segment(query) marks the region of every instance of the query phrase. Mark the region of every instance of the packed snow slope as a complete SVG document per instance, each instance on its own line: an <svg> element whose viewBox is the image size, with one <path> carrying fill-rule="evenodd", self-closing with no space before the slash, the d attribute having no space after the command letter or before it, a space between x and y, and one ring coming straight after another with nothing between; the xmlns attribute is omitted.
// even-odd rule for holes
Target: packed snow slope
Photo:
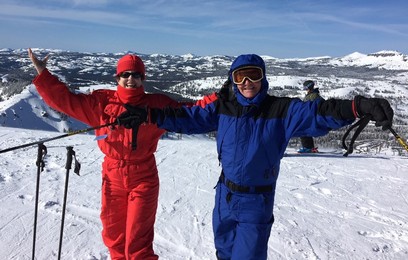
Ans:
<svg viewBox="0 0 408 260"><path fill-rule="evenodd" d="M394 156L391 152L379 154L353 154L346 158L340 153L325 153L310 156L293 154L293 150L288 150L288 155L282 159L281 170L276 193L275 220L269 242L268 259L313 259L317 260L332 259L387 259L398 260L408 259L408 157ZM188 259L195 260L215 259L211 219L214 202L214 189L221 169L217 159L215 141L202 136L184 136L181 140L174 138L160 140L156 155L161 185L155 232L154 249L161 259L170 260ZM110 259L109 254L101 239L100 206L101 175L100 170L103 157L97 146L93 135L81 134L45 143L48 153L45 158L45 167L40 180L37 234L36 239L36 259L55 259L57 255L66 175L67 146L72 146L82 167L79 177L70 170L62 252L62 259ZM0 153L0 259L31 259L37 170L37 146ZM55 137L58 133L52 132L1 127L0 132L0 150L46 138Z"/></svg>

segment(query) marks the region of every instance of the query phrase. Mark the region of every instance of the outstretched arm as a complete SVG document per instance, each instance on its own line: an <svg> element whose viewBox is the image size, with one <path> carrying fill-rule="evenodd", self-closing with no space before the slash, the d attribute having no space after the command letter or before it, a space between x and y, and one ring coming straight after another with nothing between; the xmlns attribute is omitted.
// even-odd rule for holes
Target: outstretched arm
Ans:
<svg viewBox="0 0 408 260"><path fill-rule="evenodd" d="M46 68L46 64L49 58L49 54L42 60L38 59L31 49L28 49L28 54L38 74L34 79L33 82L38 92L45 102L51 107L91 126L100 125L98 108L101 101L100 96L96 94L95 95L91 94L87 95L81 93L77 94L70 91L65 83L61 82L58 78L52 75Z"/></svg>
<svg viewBox="0 0 408 260"><path fill-rule="evenodd" d="M310 136L319 136L327 134L328 131L342 127L353 123L356 118L368 117L377 124L375 126L382 126L384 130L392 126L393 115L393 111L388 101L381 98L365 98L361 96L357 96L352 100L331 99L311 102L292 101L288 111L288 120L285 120L286 124L286 134L288 139L293 137L309 135Z"/></svg>

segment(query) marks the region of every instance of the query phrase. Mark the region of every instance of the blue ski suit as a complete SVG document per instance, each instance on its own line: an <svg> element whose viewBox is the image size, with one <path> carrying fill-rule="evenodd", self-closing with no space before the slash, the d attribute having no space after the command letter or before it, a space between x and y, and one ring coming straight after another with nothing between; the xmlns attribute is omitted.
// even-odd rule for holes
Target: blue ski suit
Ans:
<svg viewBox="0 0 408 260"><path fill-rule="evenodd" d="M229 73L230 80L232 71L238 68L250 65L262 68L264 75L260 92L253 99L247 99L241 95L235 84L230 85L230 89L223 87L212 102L202 106L184 107L177 109L169 108L161 111L157 119L158 126L169 131L193 134L217 131L217 150L222 168L222 172L216 188L215 206L213 212L213 228L217 259L226 259L261 260L267 258L268 241L272 225L274 221L273 208L276 183L278 178L281 160L289 141L292 137L309 136L319 136L327 134L330 130L339 128L352 123L355 119L352 109L352 101L346 100L319 100L312 102L304 102L299 99L271 96L267 94L268 88L268 82L265 76L265 64L261 57L253 54L239 56L232 64Z"/></svg>

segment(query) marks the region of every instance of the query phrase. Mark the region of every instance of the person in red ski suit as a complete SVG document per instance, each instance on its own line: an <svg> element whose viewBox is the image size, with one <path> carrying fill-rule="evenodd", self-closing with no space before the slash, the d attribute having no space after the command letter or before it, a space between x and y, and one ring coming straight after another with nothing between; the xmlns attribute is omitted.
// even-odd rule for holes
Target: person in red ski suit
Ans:
<svg viewBox="0 0 408 260"><path fill-rule="evenodd" d="M134 106L146 106L158 108L171 107L179 107L183 105L192 105L192 103L180 103L162 94L145 94L143 84L145 77L145 67L143 62L138 56L129 54L125 55L118 61L115 77L118 84L116 91L103 89L94 91L90 94L72 93L67 86L49 72L46 67L48 56L42 60L38 59L32 51L28 48L28 54L38 73L33 82L44 101L51 107L93 127L114 122L119 118L123 119L124 125L115 126L114 129L106 127L95 130L96 136L106 136L106 138L98 140L98 146L105 155L102 165L102 198L101 219L103 226L102 236L105 244L108 248L112 259L129 259L148 260L159 259L153 250L154 224L158 202L159 186L158 172L154 155L159 139L165 130L160 129L154 124L145 123L138 128L135 136L133 127L126 124L126 116L129 112L123 105L128 104Z"/></svg>

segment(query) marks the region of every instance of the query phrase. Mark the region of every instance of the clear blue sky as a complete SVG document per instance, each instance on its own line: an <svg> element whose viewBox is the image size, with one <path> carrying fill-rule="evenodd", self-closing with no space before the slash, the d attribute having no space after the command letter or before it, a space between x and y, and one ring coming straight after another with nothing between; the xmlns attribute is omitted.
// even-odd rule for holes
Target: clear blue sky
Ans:
<svg viewBox="0 0 408 260"><path fill-rule="evenodd" d="M0 0L0 48L23 48L32 47L95 52L115 52L132 51L145 54L159 53L166 54L181 54L212 55L221 54L234 56L245 53L253 53L281 58L294 58L324 56L340 57L357 51L365 54L385 50L393 50L408 54L408 0L273 0L249 1L233 0L67 0Z"/></svg>

